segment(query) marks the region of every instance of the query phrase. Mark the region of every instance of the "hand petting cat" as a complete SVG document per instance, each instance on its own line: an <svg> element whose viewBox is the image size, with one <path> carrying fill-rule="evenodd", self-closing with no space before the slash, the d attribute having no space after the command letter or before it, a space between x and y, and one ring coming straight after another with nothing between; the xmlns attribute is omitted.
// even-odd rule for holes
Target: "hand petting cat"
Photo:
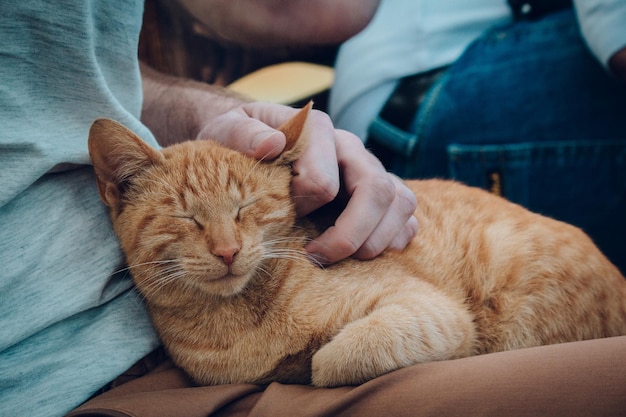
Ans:
<svg viewBox="0 0 626 417"><path fill-rule="evenodd" d="M294 165L295 174L292 184L298 215L305 215L336 198L342 182L349 199L348 204L333 226L306 247L313 258L322 263L333 263L349 256L361 259L371 259L387 248L403 249L417 232L417 221L413 215L416 205L415 195L396 177L386 172L381 163L367 151L360 140L349 132L335 129L327 114L313 110L306 133L308 145L303 155ZM237 150L260 159L271 159L281 152L285 143L284 135L275 129L295 114L296 110L289 107L268 103L246 103L213 119L199 134L198 139L213 138Z"/></svg>
<svg viewBox="0 0 626 417"><path fill-rule="evenodd" d="M361 259L371 259L387 249L403 249L417 233L418 225L413 213L416 206L415 196L398 178L387 172L379 161L368 152L357 137L346 131L335 129L329 117L324 112L314 111L309 126L307 148L294 166L295 175L292 183L298 214L305 215L335 199L342 185L348 199L347 206L337 219L334 225L305 247L313 259L323 264L332 263L351 256ZM160 143L165 146L187 139L214 139L229 147L259 159L272 159L281 152L285 144L285 137L277 128L296 113L295 109L277 104L249 102L227 90L188 80L183 80L162 75L142 65L144 100L141 119L153 132Z"/></svg>

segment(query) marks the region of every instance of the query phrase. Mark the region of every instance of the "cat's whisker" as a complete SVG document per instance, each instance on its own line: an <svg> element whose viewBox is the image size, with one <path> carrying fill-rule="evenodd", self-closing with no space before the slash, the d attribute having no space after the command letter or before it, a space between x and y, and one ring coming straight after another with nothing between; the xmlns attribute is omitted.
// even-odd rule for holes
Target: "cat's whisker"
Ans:
<svg viewBox="0 0 626 417"><path fill-rule="evenodd" d="M167 274L171 272L181 270L181 268L177 262L173 264L169 264L165 266L161 267L153 267L139 272L136 276L148 275L152 277L157 277L161 275Z"/></svg>
<svg viewBox="0 0 626 417"><path fill-rule="evenodd" d="M130 271L135 268L141 267L149 265L159 265L171 263L178 262L178 259L170 259L166 260L159 260L155 261L143 262L131 265L127 265L126 267L120 269L113 272L113 274L117 274L123 272Z"/></svg>
<svg viewBox="0 0 626 417"><path fill-rule="evenodd" d="M265 162L268 155L269 155L277 149L280 147L277 145L264 154L261 158L257 159L255 163L244 177L242 183L247 183L248 178L253 174L255 173L257 167L261 164Z"/></svg>
<svg viewBox="0 0 626 417"><path fill-rule="evenodd" d="M312 240L311 238L297 237L281 237L263 242L262 246L264 247L265 252L261 258L265 260L270 259L288 259L300 262L314 263L321 268L322 264L309 257L303 248L305 243Z"/></svg>
<svg viewBox="0 0 626 417"><path fill-rule="evenodd" d="M159 291L169 283L173 281L175 276L180 275L180 272L173 271L167 274L163 274L160 276L152 279L148 282L142 285L141 291L147 295Z"/></svg>
<svg viewBox="0 0 626 417"><path fill-rule="evenodd" d="M171 273L182 269L177 265L170 265L164 268L153 269L144 271L136 275L139 279L144 276L148 276L152 279L159 279L164 276L166 276Z"/></svg>
<svg viewBox="0 0 626 417"><path fill-rule="evenodd" d="M264 155L260 158L259 157L259 161L265 161L266 157L277 150L281 149L280 148L280 145L277 145L271 149Z"/></svg>
<svg viewBox="0 0 626 417"><path fill-rule="evenodd" d="M306 256L304 252L299 251L282 249L274 250L266 252L262 255L262 259L289 259L297 261L304 261L309 262L309 260Z"/></svg>
<svg viewBox="0 0 626 417"><path fill-rule="evenodd" d="M313 240L310 238L294 238L287 237L283 238L276 238L276 239L264 242L264 247L267 252L263 255L263 259L289 259L301 262L314 263L317 267L324 268L323 264L314 258L310 257L303 248L304 244ZM294 243L298 244L298 249L279 247L275 245L286 244Z"/></svg>
<svg viewBox="0 0 626 417"><path fill-rule="evenodd" d="M152 267L139 271L135 275L136 279L144 283L141 287L141 291L144 295L146 297L157 292L170 283L185 275L185 271L180 266L177 260L170 260L166 262L162 261L147 262L145 265L152 265ZM153 265L161 265L166 264L165 268ZM144 277L149 277L149 280L143 280Z"/></svg>
<svg viewBox="0 0 626 417"><path fill-rule="evenodd" d="M260 164L265 162L267 156L279 149L278 145L273 148L269 150L269 151L256 161L256 162L253 166L245 176L242 183L246 183L249 177L254 173L256 169Z"/></svg>
<svg viewBox="0 0 626 417"><path fill-rule="evenodd" d="M112 276L123 272L130 273L137 279L139 279L147 276L153 278L150 282L154 285L154 279L158 280L159 275L167 274L169 270L173 271L177 269L177 259L170 259L168 260L164 260L144 262L133 264L117 270L112 275ZM137 289L137 299L143 299L147 297L141 292L149 291L151 284L145 286L142 290ZM157 268L161 265L168 265L164 268ZM141 267L148 267L144 269L138 270Z"/></svg>
<svg viewBox="0 0 626 417"><path fill-rule="evenodd" d="M296 237L286 237L282 238L278 238L270 240L263 242L264 245L268 245L272 246L282 244L294 244L298 245L302 243L302 242L306 240L304 238Z"/></svg>
<svg viewBox="0 0 626 417"><path fill-rule="evenodd" d="M173 271L167 274L160 276L153 280L142 288L142 292L146 298L149 298L150 296L159 292L165 287L169 284L173 282L186 275L185 271L181 270Z"/></svg>
<svg viewBox="0 0 626 417"><path fill-rule="evenodd" d="M256 169L262 161L263 160L258 160L252 167L248 173L244 177L242 182L245 184L250 176L251 175L255 172Z"/></svg>
<svg viewBox="0 0 626 417"><path fill-rule="evenodd" d="M266 269L260 264L258 265L257 265L255 269L255 273L259 273L259 272L263 273L269 277L272 281L274 279L273 275Z"/></svg>

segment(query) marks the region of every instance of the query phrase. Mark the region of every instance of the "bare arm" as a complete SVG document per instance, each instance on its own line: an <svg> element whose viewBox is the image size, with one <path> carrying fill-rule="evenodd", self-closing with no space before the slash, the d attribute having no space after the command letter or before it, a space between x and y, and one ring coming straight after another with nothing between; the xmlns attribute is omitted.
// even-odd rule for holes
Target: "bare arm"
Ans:
<svg viewBox="0 0 626 417"><path fill-rule="evenodd" d="M163 74L140 62L144 98L141 117L143 123L150 128L159 143L163 146L168 146L178 141L193 139L197 137L206 121L237 107L247 100L219 86L214 86L204 83Z"/></svg>
<svg viewBox="0 0 626 417"><path fill-rule="evenodd" d="M208 32L217 39L223 39L246 45L277 46L309 44L339 44L362 30L372 19L380 0L179 0L193 16L205 25Z"/></svg>

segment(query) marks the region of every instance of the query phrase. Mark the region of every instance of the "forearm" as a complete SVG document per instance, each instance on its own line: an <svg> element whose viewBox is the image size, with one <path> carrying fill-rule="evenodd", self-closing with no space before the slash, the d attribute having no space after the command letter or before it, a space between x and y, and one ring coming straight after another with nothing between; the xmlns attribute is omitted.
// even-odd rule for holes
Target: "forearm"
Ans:
<svg viewBox="0 0 626 417"><path fill-rule="evenodd" d="M142 121L153 133L159 143L163 146L167 146L181 140L194 139L205 125L207 121L242 104L246 99L226 89L191 80L168 76L160 73L141 63L141 69L144 98L141 117Z"/></svg>
<svg viewBox="0 0 626 417"><path fill-rule="evenodd" d="M325 44L337 44L343 42L363 29L372 18L379 4L379 0L246 0L179 0L192 15L206 26L209 32L213 37L247 45L277 46Z"/></svg>

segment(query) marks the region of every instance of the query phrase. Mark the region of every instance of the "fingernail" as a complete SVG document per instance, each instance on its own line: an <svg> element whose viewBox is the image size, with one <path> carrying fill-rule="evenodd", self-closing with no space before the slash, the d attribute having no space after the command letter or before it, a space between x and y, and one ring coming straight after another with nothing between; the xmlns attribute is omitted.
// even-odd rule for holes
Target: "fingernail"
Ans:
<svg viewBox="0 0 626 417"><path fill-rule="evenodd" d="M256 156L262 158L273 158L283 149L275 143L266 144L266 141L273 136L281 133L275 130L274 130L270 130L257 133L252 140L251 147Z"/></svg>
<svg viewBox="0 0 626 417"><path fill-rule="evenodd" d="M252 146L255 147L262 143L264 141L268 138L275 134L277 132L274 130L266 130L268 131L263 131L256 134L253 139L252 142Z"/></svg>

